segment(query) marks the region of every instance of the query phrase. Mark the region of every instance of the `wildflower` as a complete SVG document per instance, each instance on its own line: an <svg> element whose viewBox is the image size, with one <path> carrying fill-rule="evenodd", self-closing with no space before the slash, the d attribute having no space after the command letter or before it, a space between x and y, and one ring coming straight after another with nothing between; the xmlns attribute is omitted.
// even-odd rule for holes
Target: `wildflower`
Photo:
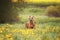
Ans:
<svg viewBox="0 0 60 40"><path fill-rule="evenodd" d="M7 39L8 38L11 38L13 36L10 34L6 34Z"/></svg>
<svg viewBox="0 0 60 40"><path fill-rule="evenodd" d="M38 36L36 40L40 40L42 39Z"/></svg>
<svg viewBox="0 0 60 40"><path fill-rule="evenodd" d="M13 40L13 38L7 38L7 40Z"/></svg>
<svg viewBox="0 0 60 40"><path fill-rule="evenodd" d="M60 40L60 36L59 36L55 38L57 39L55 40Z"/></svg>
<svg viewBox="0 0 60 40"><path fill-rule="evenodd" d="M0 27L0 33L4 32L3 31Z"/></svg>
<svg viewBox="0 0 60 40"><path fill-rule="evenodd" d="M0 40L3 40L2 36L1 38L0 36Z"/></svg>

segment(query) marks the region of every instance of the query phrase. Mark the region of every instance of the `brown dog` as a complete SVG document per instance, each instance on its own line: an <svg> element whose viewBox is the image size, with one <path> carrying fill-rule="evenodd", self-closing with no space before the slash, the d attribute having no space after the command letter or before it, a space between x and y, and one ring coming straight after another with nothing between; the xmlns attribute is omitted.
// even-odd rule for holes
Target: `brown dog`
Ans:
<svg viewBox="0 0 60 40"><path fill-rule="evenodd" d="M33 16L29 16L29 20L30 21L26 22L25 26L27 27L25 28L31 28L32 30L35 26L35 23L33 19Z"/></svg>

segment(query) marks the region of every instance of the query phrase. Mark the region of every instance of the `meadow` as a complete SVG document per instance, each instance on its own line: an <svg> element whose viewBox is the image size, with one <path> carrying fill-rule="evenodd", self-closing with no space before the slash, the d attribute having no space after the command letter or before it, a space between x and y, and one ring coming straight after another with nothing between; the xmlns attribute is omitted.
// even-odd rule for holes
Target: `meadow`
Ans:
<svg viewBox="0 0 60 40"><path fill-rule="evenodd" d="M11 24L5 23L7 24L0 24L0 40L60 40L60 18L58 17L48 17L46 14L46 9L44 8L38 8L34 7L36 8L32 7L33 8L29 7L26 7L28 8L24 8L21 12L18 8L18 10L20 21L21 22ZM27 29L25 26L26 21L30 20L28 19L30 15L34 16L35 26L35 28L33 29Z"/></svg>

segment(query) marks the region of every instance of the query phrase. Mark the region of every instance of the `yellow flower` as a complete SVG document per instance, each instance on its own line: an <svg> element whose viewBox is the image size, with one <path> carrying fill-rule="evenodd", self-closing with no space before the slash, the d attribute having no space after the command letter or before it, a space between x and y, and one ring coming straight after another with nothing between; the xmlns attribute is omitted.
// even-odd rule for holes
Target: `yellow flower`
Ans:
<svg viewBox="0 0 60 40"><path fill-rule="evenodd" d="M4 32L3 31L0 27L0 33Z"/></svg>
<svg viewBox="0 0 60 40"><path fill-rule="evenodd" d="M60 40L60 36L59 36L55 38L57 39L55 40Z"/></svg>
<svg viewBox="0 0 60 40"><path fill-rule="evenodd" d="M27 35L27 36L31 34L33 37L34 34L32 30L30 29L26 29L28 30L20 30L20 33L24 34L22 35Z"/></svg>
<svg viewBox="0 0 60 40"><path fill-rule="evenodd" d="M7 38L7 40L13 40L13 38Z"/></svg>
<svg viewBox="0 0 60 40"><path fill-rule="evenodd" d="M2 30L5 30L5 27L2 27Z"/></svg>
<svg viewBox="0 0 60 40"><path fill-rule="evenodd" d="M11 38L13 36L10 34L6 34L7 39L8 38Z"/></svg>
<svg viewBox="0 0 60 40"><path fill-rule="evenodd" d="M41 40L41 39L38 35L38 38L35 40Z"/></svg>
<svg viewBox="0 0 60 40"><path fill-rule="evenodd" d="M14 32L17 32L19 30L15 29L10 31Z"/></svg>
<svg viewBox="0 0 60 40"><path fill-rule="evenodd" d="M2 36L1 38L0 36L0 40L3 40Z"/></svg>

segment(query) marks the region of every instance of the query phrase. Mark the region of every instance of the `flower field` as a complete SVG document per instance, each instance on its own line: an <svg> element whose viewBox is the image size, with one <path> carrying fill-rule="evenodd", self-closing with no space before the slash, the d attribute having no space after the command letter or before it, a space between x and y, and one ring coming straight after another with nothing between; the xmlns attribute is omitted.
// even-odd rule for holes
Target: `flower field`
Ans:
<svg viewBox="0 0 60 40"><path fill-rule="evenodd" d="M45 13L44 9L42 9L36 8L38 9L34 8L34 10L42 10L43 11L38 11L34 13L34 11L32 13L31 8L27 9L29 8L26 8L22 11L24 12L20 12L23 13L19 15L20 21L19 23L9 24L8 23L4 24L0 24L0 40L60 40L60 18L49 17L45 16L45 14L43 13ZM33 29L27 29L25 26L26 21L28 21L28 19L29 15L33 15L34 16L34 20L36 23L35 24L35 28Z"/></svg>

